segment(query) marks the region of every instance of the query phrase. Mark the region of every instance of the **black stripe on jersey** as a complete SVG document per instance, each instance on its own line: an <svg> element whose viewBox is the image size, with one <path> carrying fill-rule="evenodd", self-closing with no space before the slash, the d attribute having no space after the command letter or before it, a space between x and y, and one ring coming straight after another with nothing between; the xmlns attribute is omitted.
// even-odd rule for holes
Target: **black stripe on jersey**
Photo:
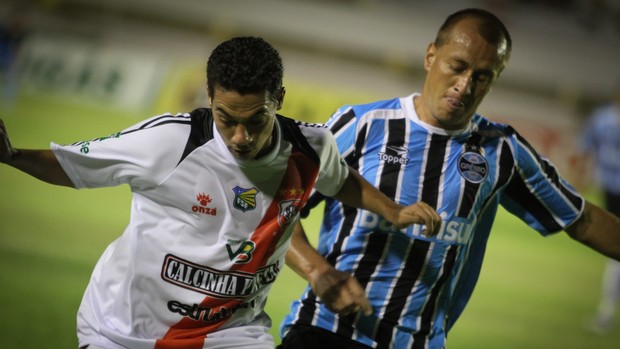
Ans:
<svg viewBox="0 0 620 349"><path fill-rule="evenodd" d="M356 137L355 147L354 151L349 154L345 159L346 162L355 169L358 170L359 168L359 160L362 156L364 152L362 152L367 134L368 124L364 124L364 125L359 132Z"/></svg>
<svg viewBox="0 0 620 349"><path fill-rule="evenodd" d="M179 163L183 161L187 156L197 148L203 145L207 142L213 139L213 118L211 109L203 108L198 108L190 113L191 121L191 130Z"/></svg>
<svg viewBox="0 0 620 349"><path fill-rule="evenodd" d="M315 207L322 201L326 198L326 197L319 192L315 190L310 196L306 202L304 206L300 211L300 217L303 218L307 218L311 210Z"/></svg>
<svg viewBox="0 0 620 349"><path fill-rule="evenodd" d="M373 232L368 235L364 250L356 268L353 272L354 277L358 280L364 290L370 281L370 278L376 269L382 257L389 248L388 238L389 234L381 232ZM356 314L351 314L347 316L341 316L340 315L336 332L340 335L351 338L353 334L353 327L356 316Z"/></svg>
<svg viewBox="0 0 620 349"><path fill-rule="evenodd" d="M425 263L430 246L430 242L422 240L416 239L408 248L402 274L398 278L392 294L391 295L384 314L378 325L377 331L375 338L379 348L388 348L391 341L393 332L398 323L407 301L411 296L416 282L420 276L425 266Z"/></svg>
<svg viewBox="0 0 620 349"><path fill-rule="evenodd" d="M483 212L487 205L490 201L495 199L496 193L506 185L511 177L514 173L515 160L510 147L507 142L503 140L500 148L500 152L498 157L499 161L497 165L498 176L496 182L492 191L485 199L482 205L480 212Z"/></svg>
<svg viewBox="0 0 620 349"><path fill-rule="evenodd" d="M191 120L187 116L183 114L174 115L170 114L165 114L148 121L136 128L124 132L121 134L127 134L142 130L143 130L162 125L172 123L181 123L190 124Z"/></svg>
<svg viewBox="0 0 620 349"><path fill-rule="evenodd" d="M354 275L365 289L368 283L370 275L372 275L377 267L383 254L389 247L387 243L388 234L377 232L369 235L367 242L362 253L362 257L355 270ZM391 155L396 159L399 155L395 149L403 148L405 141L407 119L392 119L387 121L388 137L384 151L387 155ZM395 197L401 171L401 164L397 162L393 163L385 161L380 176L379 185L378 189L391 199ZM346 317L340 317L336 332L347 337L351 337L353 333L353 323L355 319L354 314ZM366 126L362 130L362 137L357 136L356 149L355 153L361 154L365 138Z"/></svg>
<svg viewBox="0 0 620 349"><path fill-rule="evenodd" d="M124 135L150 128L167 124L172 123L186 124L190 124L192 122L186 116L182 115L175 115L167 114L155 118L137 128L125 130L119 134ZM83 144L87 142L94 142L107 139L110 137L101 137L93 139L86 141L80 141L69 144L72 146L78 146Z"/></svg>
<svg viewBox="0 0 620 349"><path fill-rule="evenodd" d="M355 114L353 110L354 109L350 109L339 117L338 116L338 121L331 125L330 130L331 130L333 134L335 134L355 118Z"/></svg>
<svg viewBox="0 0 620 349"><path fill-rule="evenodd" d="M300 129L300 125L305 125L302 127L320 127L318 126L312 126L309 124L303 124L298 121L280 115L276 115L276 120L280 125L282 130L283 138L292 144L292 146L308 157L316 164L320 164L320 159L315 150L313 149Z"/></svg>
<svg viewBox="0 0 620 349"><path fill-rule="evenodd" d="M480 183L475 183L465 180L465 184L463 188L462 199L459 207L457 211L457 216L459 217L466 218L471 212L480 188ZM482 137L477 133L475 132L470 135L465 144L463 148L464 152L474 152L482 155L481 149L480 144L481 146Z"/></svg>
<svg viewBox="0 0 620 349"><path fill-rule="evenodd" d="M576 195L567 188L561 183L559 174L557 172L556 168L550 164L548 160L542 158L530 144L515 130L511 128L510 130L514 132L519 142L530 151L530 153L534 155L536 159L539 164L542 171L560 191L572 204L575 208L579 209L582 204L582 199Z"/></svg>
<svg viewBox="0 0 620 349"><path fill-rule="evenodd" d="M389 136L384 150L385 154L394 158L399 158L399 153L394 149L403 149L405 141L407 119L402 118L400 119L392 119L388 120L388 130L387 132ZM378 189L391 199L394 200L396 193L401 171L402 164L398 162L392 162L384 161L382 171L380 177Z"/></svg>
<svg viewBox="0 0 620 349"><path fill-rule="evenodd" d="M533 195L519 174L517 173L509 182L504 193L510 197L524 209L530 213L547 231L553 232L562 230L563 228L554 218L547 208Z"/></svg>
<svg viewBox="0 0 620 349"><path fill-rule="evenodd" d="M438 298L446 282L449 278L452 272L456 262L456 257L459 250L459 245L451 245L448 249L443 267L442 273L434 286L430 296L422 311L421 318L420 327L418 331L414 336L414 342L411 349L426 349L426 340L431 330L432 322L436 308Z"/></svg>
<svg viewBox="0 0 620 349"><path fill-rule="evenodd" d="M153 119L143 124L139 127L136 130L144 129L150 128L150 127L154 126L158 126L160 121L163 119L174 117L178 117L171 114L167 114ZM135 131L135 130L131 130L133 131L131 132Z"/></svg>
<svg viewBox="0 0 620 349"><path fill-rule="evenodd" d="M422 189L421 200L437 210L438 199L444 159L449 138L448 136L434 134L431 136L430 145L428 151L425 155L427 159L426 168L424 169L423 176L424 176Z"/></svg>

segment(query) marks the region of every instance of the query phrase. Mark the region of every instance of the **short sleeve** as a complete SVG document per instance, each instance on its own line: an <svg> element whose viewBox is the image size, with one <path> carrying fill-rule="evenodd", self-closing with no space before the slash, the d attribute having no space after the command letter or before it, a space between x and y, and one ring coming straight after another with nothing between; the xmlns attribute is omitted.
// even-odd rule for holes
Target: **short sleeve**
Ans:
<svg viewBox="0 0 620 349"><path fill-rule="evenodd" d="M326 196L333 196L339 192L349 174L349 170L348 166L340 154L333 135L326 129L316 129L321 131L321 136L313 139L320 143L313 144L313 148L316 149L320 159L320 168L318 178L315 184L315 189L322 194Z"/></svg>
<svg viewBox="0 0 620 349"><path fill-rule="evenodd" d="M91 188L115 186L123 184L127 184L136 189L145 189L156 185L165 179L180 161L190 130L190 117L174 116L169 115L154 117L124 130L105 137L75 143L68 145L51 144L51 148L64 170L77 188Z"/></svg>
<svg viewBox="0 0 620 349"><path fill-rule="evenodd" d="M581 195L561 177L556 168L549 160L539 155L529 143L515 132L512 138L512 145L515 153L516 167L515 173L507 185L501 198L501 204L510 212L518 217L530 226L544 235L560 231L575 221L582 213L585 203Z"/></svg>

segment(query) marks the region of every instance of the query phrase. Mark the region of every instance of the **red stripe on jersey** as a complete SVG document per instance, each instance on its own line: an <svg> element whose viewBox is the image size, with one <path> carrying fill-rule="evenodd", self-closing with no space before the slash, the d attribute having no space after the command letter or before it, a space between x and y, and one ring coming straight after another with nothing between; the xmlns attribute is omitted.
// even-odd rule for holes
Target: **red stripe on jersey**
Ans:
<svg viewBox="0 0 620 349"><path fill-rule="evenodd" d="M281 183L265 215L249 239L254 242L256 247L253 252L251 261L245 264L234 264L230 269L253 273L265 266L275 250L286 229L306 202L318 176L319 166L302 153L294 150L289 157L287 167ZM210 324L200 320L195 320L185 317L170 328L164 337L156 342L155 349L203 349L204 340L208 334L217 331L232 315L232 310L240 306L245 301L241 299L221 299L207 296L200 304L201 309L211 309L213 313L228 315Z"/></svg>

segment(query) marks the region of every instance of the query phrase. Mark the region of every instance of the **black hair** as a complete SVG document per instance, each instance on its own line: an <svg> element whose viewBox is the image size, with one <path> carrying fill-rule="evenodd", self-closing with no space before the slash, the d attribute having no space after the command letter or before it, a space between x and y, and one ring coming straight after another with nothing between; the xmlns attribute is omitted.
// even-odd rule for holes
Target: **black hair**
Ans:
<svg viewBox="0 0 620 349"><path fill-rule="evenodd" d="M435 41L435 46L439 47L449 41L451 32L454 26L463 20L471 18L479 21L478 30L481 36L490 43L496 45L500 46L505 39L506 46L505 61L509 60L512 46L512 41L509 32L502 21L494 14L486 10L475 8L468 8L456 12L448 16L438 31Z"/></svg>
<svg viewBox="0 0 620 349"><path fill-rule="evenodd" d="M209 96L213 97L215 88L220 87L226 90L235 91L242 94L267 92L276 99L282 87L283 71L283 66L281 58L277 50L262 38L261 37L236 37L219 44L212 52L208 60L206 71Z"/></svg>

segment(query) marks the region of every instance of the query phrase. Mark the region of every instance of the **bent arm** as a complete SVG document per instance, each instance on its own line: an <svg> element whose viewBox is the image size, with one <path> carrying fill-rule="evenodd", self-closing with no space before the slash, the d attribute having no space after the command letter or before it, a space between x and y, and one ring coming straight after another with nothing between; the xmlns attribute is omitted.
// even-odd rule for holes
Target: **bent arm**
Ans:
<svg viewBox="0 0 620 349"><path fill-rule="evenodd" d="M565 230L572 238L609 257L620 261L620 218L601 208L587 201L582 216Z"/></svg>
<svg viewBox="0 0 620 349"><path fill-rule="evenodd" d="M356 171L350 167L348 177L343 186L334 198L349 206L366 210L382 216L398 228L402 228L414 224L424 224L426 227L425 235L433 235L438 232L441 224L441 218L434 209L424 202L420 202L406 207L398 204L393 201L371 184Z"/></svg>
<svg viewBox="0 0 620 349"><path fill-rule="evenodd" d="M0 162L4 163L28 174L36 178L51 184L65 186L74 188L73 184L61 166L53 152L50 150L35 150L17 149L13 148L10 142L4 123L0 119Z"/></svg>
<svg viewBox="0 0 620 349"><path fill-rule="evenodd" d="M355 278L348 273L338 270L333 266L310 245L300 222L297 222L291 240L291 244L287 252L286 259L287 265L303 278L307 280L315 294L320 298L328 309L341 315L345 315L362 310L364 314L370 315L372 310L363 288ZM425 224L427 234L436 234L441 224L441 218L430 206L421 202L406 207L396 203L368 182L351 167L348 176L340 191L333 197L349 206L364 209L380 215L398 227L403 227L413 224Z"/></svg>
<svg viewBox="0 0 620 349"><path fill-rule="evenodd" d="M335 268L310 245L304 230L302 224L298 221L294 228L293 234L291 238L291 244L286 255L286 264L300 276L308 281L314 293L321 299L328 309L341 315L346 315L361 310L364 314L369 315L372 313L372 309L365 295L364 289L354 277L347 273L340 271Z"/></svg>

